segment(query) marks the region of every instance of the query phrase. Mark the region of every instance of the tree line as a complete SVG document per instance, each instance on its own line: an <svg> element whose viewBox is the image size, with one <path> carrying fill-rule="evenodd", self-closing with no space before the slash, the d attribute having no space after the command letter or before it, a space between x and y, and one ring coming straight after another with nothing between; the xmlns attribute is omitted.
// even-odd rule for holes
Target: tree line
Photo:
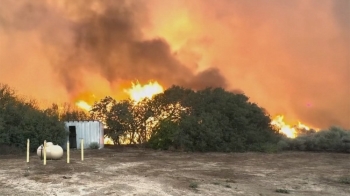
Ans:
<svg viewBox="0 0 350 196"><path fill-rule="evenodd" d="M143 144L150 147L158 149L169 149L169 148L193 151L235 151L260 150L273 144L277 144L281 136L275 128L270 125L271 119L264 109L254 103L248 102L249 98L243 94L237 94L226 91L221 88L207 88L202 90L196 91L177 86L173 86L161 94L154 96L151 100L145 99L137 103L131 100L117 101L111 97L107 97L94 104L90 112L91 117L100 120L105 123L108 128L108 136L112 138L115 144L129 143L130 144Z"/></svg>
<svg viewBox="0 0 350 196"><path fill-rule="evenodd" d="M22 99L7 85L0 84L0 146L6 146L1 150L15 148L24 149L26 139L31 137L32 151L41 144L44 139L63 144L67 137L67 132L64 125L64 121L77 120L98 120L104 123L106 128L105 134L112 139L115 145L130 144L135 144L156 149L172 149L188 151L203 151L237 152L252 151L273 152L281 150L302 150L350 152L350 131L335 127L318 132L306 132L295 139L290 139L280 134L276 127L271 126L271 119L266 110L254 103L250 102L247 95L230 92L220 88L208 88L197 91L175 85L150 99L145 99L139 102L131 100L124 100L118 101L108 96L94 103L91 110L87 113L68 104L61 106L54 104L50 107L45 109L40 109L35 101Z"/></svg>

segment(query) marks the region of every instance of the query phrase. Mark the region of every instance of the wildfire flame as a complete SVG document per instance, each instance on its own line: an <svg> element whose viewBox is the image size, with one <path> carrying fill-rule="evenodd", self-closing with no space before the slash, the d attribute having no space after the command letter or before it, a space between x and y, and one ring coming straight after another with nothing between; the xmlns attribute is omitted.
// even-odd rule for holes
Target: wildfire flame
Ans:
<svg viewBox="0 0 350 196"><path fill-rule="evenodd" d="M147 98L151 99L154 95L164 92L164 88L157 82L156 81L154 82L149 82L148 84L142 85L138 82L134 83L132 81L132 87L128 89L124 89L124 92L128 94L130 98L131 99L136 102L136 103L141 101L143 99ZM84 99L80 99L75 103L77 107L87 111L90 111L92 107L88 102L84 101Z"/></svg>
<svg viewBox="0 0 350 196"><path fill-rule="evenodd" d="M143 99L147 98L151 99L154 95L161 93L164 91L163 87L157 82L149 82L148 84L142 85L138 82L135 84L136 83L132 83L132 87L129 89L125 89L124 92L128 94L129 94L130 98L136 102L138 102L142 100Z"/></svg>
<svg viewBox="0 0 350 196"><path fill-rule="evenodd" d="M105 135L104 140L104 144L110 145L114 145L114 143L112 139L110 138L112 137L106 137Z"/></svg>
<svg viewBox="0 0 350 196"><path fill-rule="evenodd" d="M155 81L156 82L149 82L148 84L142 85L138 82L134 83L132 81L132 87L128 89L124 89L124 92L128 94L130 98L131 99L137 103L146 98L152 99L154 95L164 92L163 88L159 83ZM305 125L300 122L299 121L297 125L292 126L288 124L284 121L284 116L282 115L278 115L271 121L271 125L275 126L279 131L280 133L285 134L288 138L293 138L297 137L300 132L300 130L309 131L310 129L309 127ZM91 110L92 106L85 101L84 100L80 100L76 102L76 104L79 108L89 111ZM109 138L105 138L105 143L107 144L108 143L113 144L113 141Z"/></svg>
<svg viewBox="0 0 350 196"><path fill-rule="evenodd" d="M128 89L124 89L124 92L128 94L130 98L131 99L137 103L146 98L152 99L153 96L160 93L164 92L163 88L159 83L155 81L156 82L149 82L148 84L142 85L138 82L134 83L132 81L132 87ZM87 99L82 99L80 96L80 99L75 103L77 107L78 107L87 111L90 111L92 107L89 103L83 100L89 100ZM109 137L105 137L104 140L104 144L114 144L113 140ZM89 96L85 95L86 96L81 95L86 98ZM94 99L96 99L95 95L94 97L93 95Z"/></svg>
<svg viewBox="0 0 350 196"><path fill-rule="evenodd" d="M76 102L76 106L78 106L78 107L87 111L90 111L92 107L91 105L90 105L86 102L82 100L80 100Z"/></svg>
<svg viewBox="0 0 350 196"><path fill-rule="evenodd" d="M271 125L272 125L276 126L279 130L279 132L284 134L288 137L291 138L295 138L298 134L298 130L304 130L302 129L309 131L310 129L309 127L305 125L300 122L298 122L298 125L292 126L285 123L283 119L284 119L284 116L282 115L278 115L271 121Z"/></svg>

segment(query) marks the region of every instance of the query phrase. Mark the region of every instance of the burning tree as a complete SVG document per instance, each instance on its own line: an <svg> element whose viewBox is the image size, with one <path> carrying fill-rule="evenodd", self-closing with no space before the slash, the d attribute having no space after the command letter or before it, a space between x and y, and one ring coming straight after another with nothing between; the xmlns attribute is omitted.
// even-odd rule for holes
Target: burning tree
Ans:
<svg viewBox="0 0 350 196"><path fill-rule="evenodd" d="M282 115L278 115L271 121L271 125L272 125L282 134L290 138L294 138L300 135L315 133L316 131L315 129L311 129L310 127L303 124L299 121L298 124L294 125L290 125L285 122L284 120L284 116Z"/></svg>
<svg viewBox="0 0 350 196"><path fill-rule="evenodd" d="M90 112L92 117L103 121L108 129L107 135L112 138L115 144L127 143L130 144L141 144L148 143L155 148L167 148L171 147L190 150L209 151L242 151L250 149L259 149L266 144L270 142L277 143L277 139L280 135L270 124L270 119L263 109L255 104L248 101L248 97L242 94L235 94L220 88L209 88L198 91L183 88L178 86L174 86L166 90L162 93L152 94L156 91L141 92L142 88L136 88L127 92L134 92L130 100L117 101L111 97L107 97L94 104ZM142 98L134 94L139 91Z"/></svg>
<svg viewBox="0 0 350 196"><path fill-rule="evenodd" d="M150 109L152 105L150 99L157 94L163 92L163 88L156 82L151 82L143 86L138 83L133 83L131 88L123 90L131 97L128 100L118 101L111 97L106 97L95 103L91 108L90 113L92 118L97 119L103 122L107 128L106 135L112 139L114 144L128 143L129 144L141 144L146 142L150 137L152 130L151 128L157 118L154 115L154 110Z"/></svg>

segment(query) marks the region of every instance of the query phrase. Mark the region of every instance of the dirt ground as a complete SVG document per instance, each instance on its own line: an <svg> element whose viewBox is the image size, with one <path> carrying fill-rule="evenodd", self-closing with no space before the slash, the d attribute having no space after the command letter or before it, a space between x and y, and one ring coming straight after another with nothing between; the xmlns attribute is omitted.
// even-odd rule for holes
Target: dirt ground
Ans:
<svg viewBox="0 0 350 196"><path fill-rule="evenodd" d="M193 153L145 150L136 148L107 148L98 150L85 150L85 161L80 161L80 151L76 150L71 151L71 164L66 164L66 153L61 160L48 160L46 167L35 153L30 156L30 162L26 163L26 156L0 155L0 195L24 195L28 196L47 195L133 195L223 195L254 195L259 196L286 195L329 196L333 195L340 196L350 195L350 154L287 152L274 154L252 153Z"/></svg>

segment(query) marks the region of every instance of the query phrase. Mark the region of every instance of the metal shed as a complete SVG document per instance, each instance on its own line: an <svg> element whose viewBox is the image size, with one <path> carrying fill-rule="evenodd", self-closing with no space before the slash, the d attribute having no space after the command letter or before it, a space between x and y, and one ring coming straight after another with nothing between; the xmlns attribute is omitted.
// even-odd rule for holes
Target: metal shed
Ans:
<svg viewBox="0 0 350 196"><path fill-rule="evenodd" d="M70 148L75 148L80 149L81 147L81 139L83 139L84 143L84 149L89 147L90 143L96 142L98 143L100 148L104 148L104 129L103 124L99 121L66 121L65 123L68 133L69 131L69 135L67 138L67 143L69 140L70 146ZM65 150L67 146L66 142L63 146Z"/></svg>

